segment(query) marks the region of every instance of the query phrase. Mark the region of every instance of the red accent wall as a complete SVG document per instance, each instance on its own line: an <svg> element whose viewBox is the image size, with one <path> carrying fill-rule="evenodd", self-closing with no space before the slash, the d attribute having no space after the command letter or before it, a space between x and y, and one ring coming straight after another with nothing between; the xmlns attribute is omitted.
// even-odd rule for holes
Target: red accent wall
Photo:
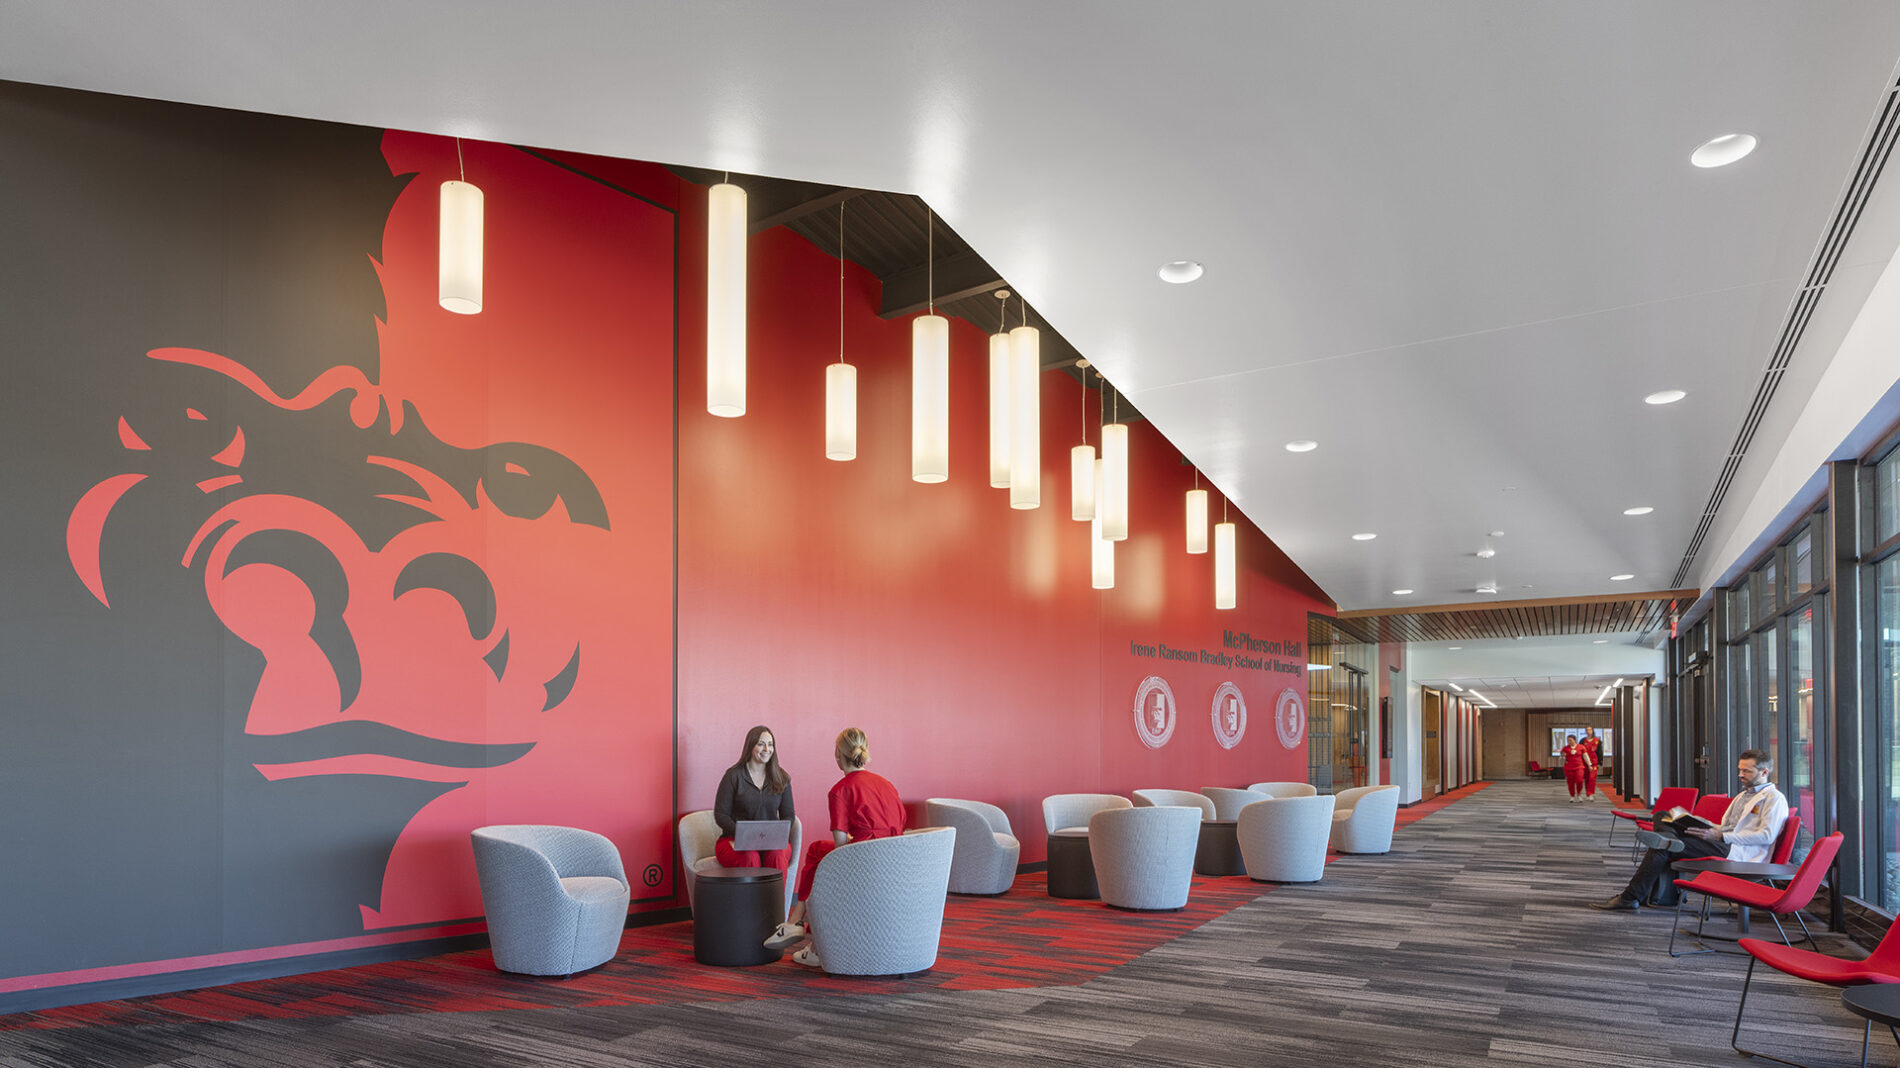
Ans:
<svg viewBox="0 0 1900 1068"><path fill-rule="evenodd" d="M751 240L748 415L734 420L704 412L702 189L682 195L680 400L679 699L680 810L704 807L754 722L772 726L806 820L823 820L822 794L839 777L831 756L834 734L849 725L869 732L875 768L897 784L915 814L928 796L980 798L1003 806L1024 842L1025 861L1043 857L1040 799L1049 793L1222 785L1305 777L1304 728L1290 749L1275 735L1274 702L1288 688L1305 704L1305 613L1332 609L1318 589L1252 526L1241 519L1239 609L1213 610L1212 556L1185 554L1181 503L1193 472L1147 422L1131 426L1131 538L1117 547L1115 590L1090 588L1087 524L1069 519L1068 449L1082 437L1082 385L1060 371L1042 375L1043 507L1017 512L987 481L987 336L963 320L952 320L951 480L927 486L909 480L909 321L877 318L878 284L853 266L848 275L844 353L859 369L859 459L844 463L822 456L823 368L837 353L837 263L782 227ZM1178 700L1175 731L1162 749L1147 748L1134 729L1135 690L1149 674L1165 677ZM1245 653L1276 669L1247 669L1159 659L1160 646L1220 654L1226 629L1288 644L1277 654ZM1249 722L1234 749L1217 744L1210 717L1215 688L1228 679L1242 687Z"/></svg>

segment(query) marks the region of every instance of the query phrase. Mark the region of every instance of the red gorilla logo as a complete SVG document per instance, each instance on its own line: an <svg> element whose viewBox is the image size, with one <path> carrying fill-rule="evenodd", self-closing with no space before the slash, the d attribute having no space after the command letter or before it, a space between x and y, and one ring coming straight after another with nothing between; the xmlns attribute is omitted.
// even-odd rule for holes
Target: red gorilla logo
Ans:
<svg viewBox="0 0 1900 1068"><path fill-rule="evenodd" d="M355 823L337 800L306 801L257 834L310 835L338 855L314 860L379 872L380 894L359 904L364 928L443 922L481 913L466 834L487 823L559 823L597 829L619 840L629 868L641 867L670 811L671 391L646 376L671 367L671 214L511 149L467 145L470 178L488 185L491 307L469 321L434 308L434 195L444 170L456 166L452 142L392 133L383 145L393 172L420 171L390 211L379 270L388 310L374 371L341 363L304 382L271 381L248 360L192 348L156 348L147 354L162 396L117 426L130 470L99 481L72 509L66 543L75 575L103 605L134 596L154 550L201 581L205 608L258 659L205 665L232 675L234 692L254 682L233 743L262 780L257 796L309 779L363 792L389 788L400 836ZM603 271L625 296L609 305L595 299ZM535 211L531 226L508 227L509 212Z"/></svg>

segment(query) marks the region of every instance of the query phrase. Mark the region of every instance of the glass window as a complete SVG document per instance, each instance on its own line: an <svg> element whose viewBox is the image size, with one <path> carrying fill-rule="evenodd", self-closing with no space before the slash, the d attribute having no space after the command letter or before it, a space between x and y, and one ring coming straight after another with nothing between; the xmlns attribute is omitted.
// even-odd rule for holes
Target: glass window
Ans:
<svg viewBox="0 0 1900 1068"><path fill-rule="evenodd" d="M1900 449L1895 449L1875 467L1875 542L1882 542L1900 532Z"/></svg>
<svg viewBox="0 0 1900 1068"><path fill-rule="evenodd" d="M1883 560L1876 568L1877 599L1876 608L1877 645L1875 650L1876 698L1882 758L1878 762L1880 812L1879 881L1880 908L1889 912L1900 911L1900 828L1900 554Z"/></svg>
<svg viewBox="0 0 1900 1068"><path fill-rule="evenodd" d="M1750 613L1750 582L1745 578L1731 593L1731 606L1729 627L1731 635L1738 635L1748 630L1752 624Z"/></svg>
<svg viewBox="0 0 1900 1068"><path fill-rule="evenodd" d="M1812 842L1816 825L1814 790L1814 700L1812 607L1788 616L1789 683L1793 691L1790 709L1790 741L1786 766L1788 773L1784 779L1789 800L1803 820L1797 843L1797 855L1805 855L1805 850Z"/></svg>
<svg viewBox="0 0 1900 1068"><path fill-rule="evenodd" d="M1793 542L1790 549L1790 598L1801 596L1811 590L1813 583L1812 534L1810 530L1804 530Z"/></svg>
<svg viewBox="0 0 1900 1068"><path fill-rule="evenodd" d="M1784 767L1789 763L1787 754L1781 751L1780 712L1780 673L1778 669L1777 644L1778 626L1770 626L1755 639L1760 643L1758 657L1762 669L1763 689L1763 705L1758 733L1761 748L1780 761Z"/></svg>
<svg viewBox="0 0 1900 1068"><path fill-rule="evenodd" d="M1740 736L1734 739L1735 752L1758 747L1760 740L1756 730L1758 720L1754 713L1753 689L1751 683L1752 650L1750 641L1742 641L1729 646L1730 661L1726 675L1729 692L1730 721Z"/></svg>
<svg viewBox="0 0 1900 1068"><path fill-rule="evenodd" d="M1757 619L1765 619L1773 614L1780 603L1779 591L1777 583L1777 571L1776 556L1771 553L1767 562L1755 572L1758 583L1755 593L1755 604L1754 609Z"/></svg>

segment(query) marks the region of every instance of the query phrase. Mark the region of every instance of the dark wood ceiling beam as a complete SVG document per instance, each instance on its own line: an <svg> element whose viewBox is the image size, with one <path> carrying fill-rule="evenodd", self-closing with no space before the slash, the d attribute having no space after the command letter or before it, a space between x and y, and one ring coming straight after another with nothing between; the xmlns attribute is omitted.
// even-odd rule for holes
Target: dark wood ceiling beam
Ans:
<svg viewBox="0 0 1900 1068"><path fill-rule="evenodd" d="M975 252L964 252L938 260L933 270L926 264L896 272L884 279L881 317L888 320L918 313L929 307L933 295L935 304L940 305L990 292L1005 286L1003 279ZM933 274L935 291L930 293Z"/></svg>
<svg viewBox="0 0 1900 1068"><path fill-rule="evenodd" d="M862 194L863 190L852 188L833 188L828 192L815 196L802 198L783 205L767 203L758 206L767 210L764 214L756 215L749 224L749 233L755 234L780 225L785 225L818 212L831 209Z"/></svg>

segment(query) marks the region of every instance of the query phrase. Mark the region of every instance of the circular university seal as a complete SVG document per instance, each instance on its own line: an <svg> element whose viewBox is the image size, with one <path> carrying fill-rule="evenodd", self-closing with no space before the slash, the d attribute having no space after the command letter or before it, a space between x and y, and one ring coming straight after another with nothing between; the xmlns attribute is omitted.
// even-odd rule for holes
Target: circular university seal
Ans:
<svg viewBox="0 0 1900 1068"><path fill-rule="evenodd" d="M1142 681L1137 691L1133 707L1134 722L1138 735L1145 746L1157 750L1168 742L1175 728L1176 710L1175 698L1168 683L1159 676L1149 676Z"/></svg>
<svg viewBox="0 0 1900 1068"><path fill-rule="evenodd" d="M1211 717L1215 740L1224 749L1233 749L1244 735L1247 723L1247 712L1245 700L1239 688L1231 680L1223 683L1216 689L1211 708Z"/></svg>
<svg viewBox="0 0 1900 1068"><path fill-rule="evenodd" d="M1287 749L1297 749L1304 739L1306 724L1306 710L1300 697L1291 687L1282 691L1276 702L1274 717L1276 732L1281 743Z"/></svg>

